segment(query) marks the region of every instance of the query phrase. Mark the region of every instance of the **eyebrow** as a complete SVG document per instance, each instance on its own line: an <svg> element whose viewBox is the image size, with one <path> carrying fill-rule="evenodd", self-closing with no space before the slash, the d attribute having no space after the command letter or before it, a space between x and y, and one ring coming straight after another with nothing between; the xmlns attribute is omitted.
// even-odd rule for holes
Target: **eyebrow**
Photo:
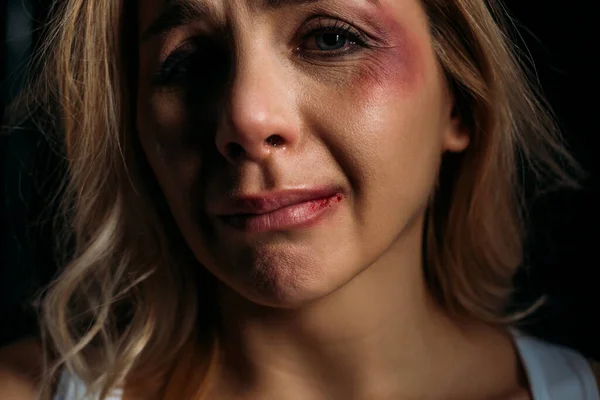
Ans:
<svg viewBox="0 0 600 400"><path fill-rule="evenodd" d="M140 38L140 42L144 42L155 36L161 35L175 28L189 24L199 19L215 19L215 14L214 9L207 5L205 1L199 0L166 0L161 13L145 30ZM291 6L298 6L320 2L328 0L258 0L261 4L262 8L270 11ZM377 7L381 6L379 0L366 0Z"/></svg>
<svg viewBox="0 0 600 400"><path fill-rule="evenodd" d="M140 38L140 42L144 42L155 36L160 35L168 31L187 24L199 19L212 17L214 13L212 9L207 6L205 2L196 0L168 0L164 2L163 10L157 18L145 29Z"/></svg>

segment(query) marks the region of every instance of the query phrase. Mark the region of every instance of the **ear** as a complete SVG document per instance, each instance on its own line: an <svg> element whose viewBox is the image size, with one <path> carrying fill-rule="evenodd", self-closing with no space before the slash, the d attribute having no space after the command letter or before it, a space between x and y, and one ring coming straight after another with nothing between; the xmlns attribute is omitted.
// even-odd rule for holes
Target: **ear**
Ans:
<svg viewBox="0 0 600 400"><path fill-rule="evenodd" d="M460 114L453 100L449 109L449 117L447 123L447 127L444 133L443 142L443 148L444 152L463 152L469 145L471 140L470 133L460 117Z"/></svg>

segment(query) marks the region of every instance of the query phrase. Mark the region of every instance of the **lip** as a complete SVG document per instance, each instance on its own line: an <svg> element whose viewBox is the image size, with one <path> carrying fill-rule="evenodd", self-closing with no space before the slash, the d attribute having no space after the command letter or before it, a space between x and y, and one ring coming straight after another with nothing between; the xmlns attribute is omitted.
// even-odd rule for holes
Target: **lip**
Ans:
<svg viewBox="0 0 600 400"><path fill-rule="evenodd" d="M255 195L242 195L231 198L220 206L218 211L214 213L220 221L233 228L246 232L266 232L311 226L321 220L323 216L344 198L343 190L336 188L327 188L325 189L313 189L287 190Z"/></svg>

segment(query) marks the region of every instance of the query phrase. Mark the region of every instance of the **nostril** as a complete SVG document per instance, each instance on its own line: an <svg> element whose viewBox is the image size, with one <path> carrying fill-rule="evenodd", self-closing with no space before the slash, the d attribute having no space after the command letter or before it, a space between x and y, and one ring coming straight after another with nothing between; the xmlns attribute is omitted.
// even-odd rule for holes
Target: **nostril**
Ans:
<svg viewBox="0 0 600 400"><path fill-rule="evenodd" d="M265 141L269 146L276 147L283 145L284 141L282 137L279 135L272 135L265 140Z"/></svg>
<svg viewBox="0 0 600 400"><path fill-rule="evenodd" d="M238 160L246 156L259 158L268 154L266 147L273 148L282 146L285 144L285 140L282 136L278 135L271 135L262 142L265 147L261 148L252 149L248 148L248 149L239 143L233 142L228 143L225 148L226 157L232 160Z"/></svg>

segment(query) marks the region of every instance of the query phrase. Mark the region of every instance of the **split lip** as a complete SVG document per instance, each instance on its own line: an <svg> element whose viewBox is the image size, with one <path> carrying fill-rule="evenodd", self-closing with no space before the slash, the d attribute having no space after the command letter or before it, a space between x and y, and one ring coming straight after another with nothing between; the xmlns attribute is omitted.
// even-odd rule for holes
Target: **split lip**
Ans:
<svg viewBox="0 0 600 400"><path fill-rule="evenodd" d="M213 213L219 217L261 215L270 213L286 207L312 201L329 198L343 193L342 189L338 187L331 187L327 188L297 189L275 191L263 194L241 195L232 197L219 205L217 210Z"/></svg>

